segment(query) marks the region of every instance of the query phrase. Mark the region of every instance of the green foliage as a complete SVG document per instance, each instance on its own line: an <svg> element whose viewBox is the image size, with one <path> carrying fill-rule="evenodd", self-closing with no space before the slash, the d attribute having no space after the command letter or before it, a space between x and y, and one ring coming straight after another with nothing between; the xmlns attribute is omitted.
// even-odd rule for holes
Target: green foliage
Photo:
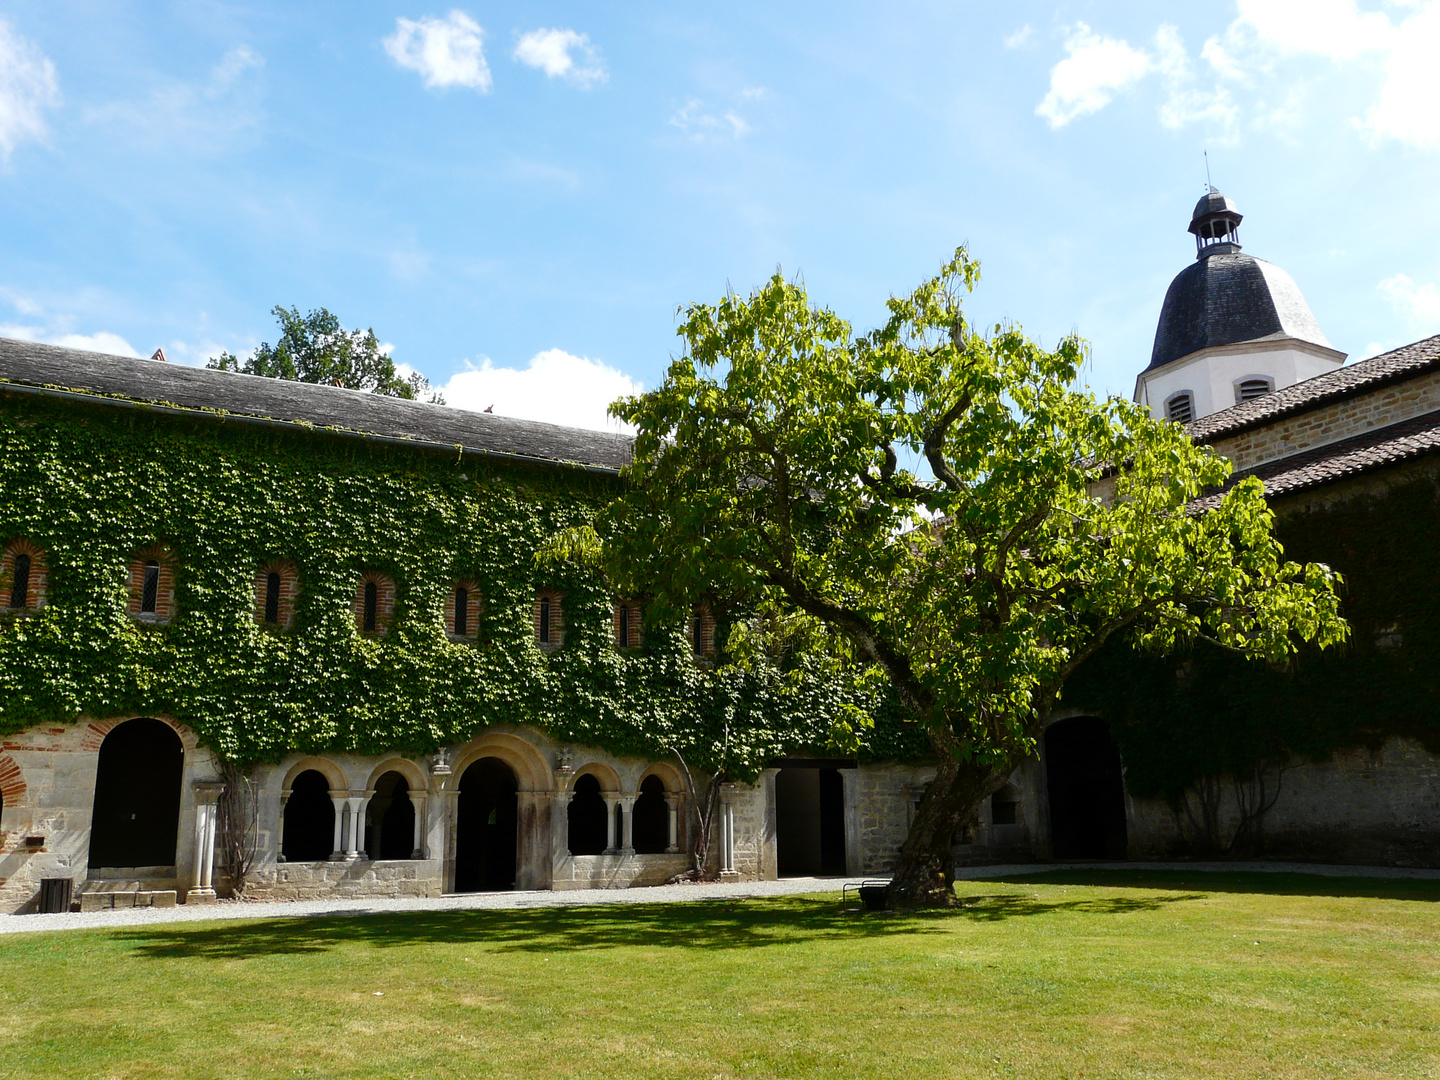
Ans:
<svg viewBox="0 0 1440 1080"><path fill-rule="evenodd" d="M1205 514L1192 514L1189 504L1228 477L1228 463L1136 405L1076 388L1086 348L1073 336L1047 351L1010 325L979 333L964 318L962 299L978 280L978 265L963 251L908 297L891 298L886 325L860 338L835 313L811 307L803 287L777 274L750 295L686 307L679 332L687 346L657 390L619 403L614 411L639 431L623 497L606 512L610 575L654 594L662 611L680 612L700 598L774 616L751 627L793 637L799 617L838 640L831 653L876 665L942 753L1006 766L1031 749L1038 723L1075 667L1118 632L1160 652L1207 638L1247 655L1283 661L1303 640L1329 645L1345 635L1328 569L1285 561L1258 481L1239 483ZM930 476L899 467L906 456L925 460ZM1114 484L1113 500L1095 493L1106 482Z"/></svg>
<svg viewBox="0 0 1440 1080"><path fill-rule="evenodd" d="M206 420L190 423L138 413L14 401L0 420L0 539L27 538L46 551L50 578L46 608L0 624L0 732L97 716L167 713L193 729L223 756L241 763L275 759L288 751L422 752L471 738L496 723L536 725L558 739L657 758L678 746L692 763L750 777L772 756L823 745L834 715L854 705L884 715L886 702L872 688L803 672L793 683L734 669L707 671L693 663L684 627L654 622L643 649L619 654L610 644L611 589L597 572L568 564L537 567L533 555L554 534L587 524L615 490L615 480L583 473L464 460L336 440L319 433L288 436ZM128 564L134 552L161 542L176 554L178 614L167 627L141 625L127 614ZM292 560L301 571L295 627L279 633L254 621L256 571L276 558ZM362 637L353 626L352 604L362 570L388 572L398 584L394 626L383 639ZM444 634L443 609L454 580L473 579L484 590L480 634L476 643L453 642ZM533 643L532 602L541 584L564 592L565 648L546 656ZM863 750L886 757L905 750L904 734L882 724Z"/></svg>
<svg viewBox="0 0 1440 1080"><path fill-rule="evenodd" d="M302 317L297 309L277 305L273 310L282 331L278 344L262 343L244 362L227 351L209 361L207 367L273 378L337 386L406 399L415 399L444 404L443 394L432 389L426 377L416 371L407 378L400 377L390 356L383 352L373 330L345 330L336 316L323 307Z"/></svg>
<svg viewBox="0 0 1440 1080"><path fill-rule="evenodd" d="M1440 696L1440 672L1433 660L1440 652L1440 615L1432 601L1440 590L1440 567L1433 555L1440 543L1440 490L1432 476L1418 476L1387 491L1281 515L1275 529L1289 552L1338 567L1346 579L1341 609L1354 634L1345 648L1324 651L1308 646L1283 667L1251 660L1203 644L1174 657L1153 656L1116 641L1075 676L1065 702L1103 714L1125 758L1127 788L1137 795L1164 798L1178 805L1188 787L1204 777L1249 775L1258 767L1300 759L1323 760L1341 748L1381 746L1390 736L1407 736L1440 753L1440 722L1433 705Z"/></svg>

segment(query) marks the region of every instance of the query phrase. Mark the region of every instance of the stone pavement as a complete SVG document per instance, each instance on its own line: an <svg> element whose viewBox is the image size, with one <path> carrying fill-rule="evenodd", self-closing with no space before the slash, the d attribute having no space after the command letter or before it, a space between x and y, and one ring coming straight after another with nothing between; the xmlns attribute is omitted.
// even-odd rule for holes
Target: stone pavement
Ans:
<svg viewBox="0 0 1440 1080"><path fill-rule="evenodd" d="M0 934L44 931L106 928L180 922L347 916L417 911L496 910L647 903L667 903L756 898L801 894L838 894L845 883L858 884L863 878L821 878L811 877L731 884L710 883L609 890L523 891L447 895L439 898L382 899L338 899L260 902L224 901L211 905L164 908L145 907L84 913L0 916ZM1076 869L1137 870L1181 870L1198 872L1266 872L1351 877L1440 879L1440 869L1395 868L1273 862L1109 862L1091 863L1031 863L959 868L956 880L982 880Z"/></svg>

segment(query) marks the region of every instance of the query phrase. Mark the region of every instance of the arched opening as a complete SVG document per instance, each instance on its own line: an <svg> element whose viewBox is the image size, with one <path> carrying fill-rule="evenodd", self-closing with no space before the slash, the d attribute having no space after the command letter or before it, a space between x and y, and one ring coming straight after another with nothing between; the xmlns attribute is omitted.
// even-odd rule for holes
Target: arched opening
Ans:
<svg viewBox="0 0 1440 1080"><path fill-rule="evenodd" d="M134 719L118 725L105 738L99 750L88 862L91 867L169 867L175 865L184 752L182 742L171 727L155 719Z"/></svg>
<svg viewBox="0 0 1440 1080"><path fill-rule="evenodd" d="M302 773L294 779L284 810L282 853L287 862L310 862L327 860L332 853L335 812L328 779L320 772L312 769Z"/></svg>
<svg viewBox="0 0 1440 1080"><path fill-rule="evenodd" d="M363 598L362 627L365 632L376 632L378 624L378 585L373 581L368 581L364 583Z"/></svg>
<svg viewBox="0 0 1440 1080"><path fill-rule="evenodd" d="M156 615L159 595L160 565L158 561L151 559L144 564L143 573L140 610L142 614Z"/></svg>
<svg viewBox="0 0 1440 1080"><path fill-rule="evenodd" d="M270 571L266 576L266 583L264 609L264 622L268 624L278 624L280 620L281 575L275 571Z"/></svg>
<svg viewBox="0 0 1440 1080"><path fill-rule="evenodd" d="M842 875L846 872L843 780L838 768L784 768L776 775L776 823L777 869L779 876Z"/></svg>
<svg viewBox="0 0 1440 1080"><path fill-rule="evenodd" d="M665 796L665 786L660 777L652 774L642 781L639 795L632 808L632 839L635 852L643 854L663 853L669 845L669 811Z"/></svg>
<svg viewBox="0 0 1440 1080"><path fill-rule="evenodd" d="M598 779L593 774L584 774L574 782L572 798L567 809L567 844L572 855L596 855L605 852L607 844L607 810Z"/></svg>
<svg viewBox="0 0 1440 1080"><path fill-rule="evenodd" d="M9 606L13 609L21 609L29 606L29 595L32 560L28 554L22 553L16 556L13 566L11 594Z"/></svg>
<svg viewBox="0 0 1440 1080"><path fill-rule="evenodd" d="M399 772L391 771L384 774L377 783L368 811L365 849L373 859L393 860L410 859L414 851L415 808L409 796L409 783Z"/></svg>
<svg viewBox="0 0 1440 1080"><path fill-rule="evenodd" d="M1104 721L1096 717L1077 717L1056 722L1047 729L1044 740L1052 850L1056 859L1124 859L1128 847L1121 760Z"/></svg>
<svg viewBox="0 0 1440 1080"><path fill-rule="evenodd" d="M469 766L460 778L457 805L455 887L457 893L513 889L516 877L518 833L518 782L512 769L498 758L486 757Z"/></svg>
<svg viewBox="0 0 1440 1080"><path fill-rule="evenodd" d="M995 826L1012 826L1019 823L1019 796L1014 787L1008 784L991 796L991 823Z"/></svg>

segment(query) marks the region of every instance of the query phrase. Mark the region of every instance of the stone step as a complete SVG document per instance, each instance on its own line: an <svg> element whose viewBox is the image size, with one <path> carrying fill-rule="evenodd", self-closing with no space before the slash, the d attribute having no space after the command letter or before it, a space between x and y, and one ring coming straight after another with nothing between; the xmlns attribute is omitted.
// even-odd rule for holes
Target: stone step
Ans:
<svg viewBox="0 0 1440 1080"><path fill-rule="evenodd" d="M177 890L143 890L136 888L128 890L107 889L82 892L79 897L80 910L84 912L141 907L174 907L177 903Z"/></svg>

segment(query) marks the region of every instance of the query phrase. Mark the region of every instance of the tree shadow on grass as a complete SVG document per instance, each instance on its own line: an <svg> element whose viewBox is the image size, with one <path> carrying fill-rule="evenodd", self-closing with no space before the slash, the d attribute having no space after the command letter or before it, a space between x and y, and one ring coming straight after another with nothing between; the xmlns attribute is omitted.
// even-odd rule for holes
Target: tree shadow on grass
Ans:
<svg viewBox="0 0 1440 1080"><path fill-rule="evenodd" d="M1346 877L1284 872L1188 870L1097 869L1064 870L963 881L957 884L960 890L993 882L1017 885L1068 885L1109 888L1130 888L1162 891L1184 889L1192 892L1405 900L1431 902L1440 901L1440 879L1418 879Z"/></svg>
<svg viewBox="0 0 1440 1080"><path fill-rule="evenodd" d="M397 948L418 945L471 945L497 952L578 952L628 947L706 949L750 949L809 942L838 942L943 933L958 921L996 922L1067 912L1103 916L1153 911L1196 896L1093 898L1053 901L1009 893L965 897L962 906L950 910L864 914L843 911L834 900L798 899L741 901L355 915L342 914L188 926L172 924L116 931L115 938L146 957L230 960L259 956L323 953L339 947Z"/></svg>

